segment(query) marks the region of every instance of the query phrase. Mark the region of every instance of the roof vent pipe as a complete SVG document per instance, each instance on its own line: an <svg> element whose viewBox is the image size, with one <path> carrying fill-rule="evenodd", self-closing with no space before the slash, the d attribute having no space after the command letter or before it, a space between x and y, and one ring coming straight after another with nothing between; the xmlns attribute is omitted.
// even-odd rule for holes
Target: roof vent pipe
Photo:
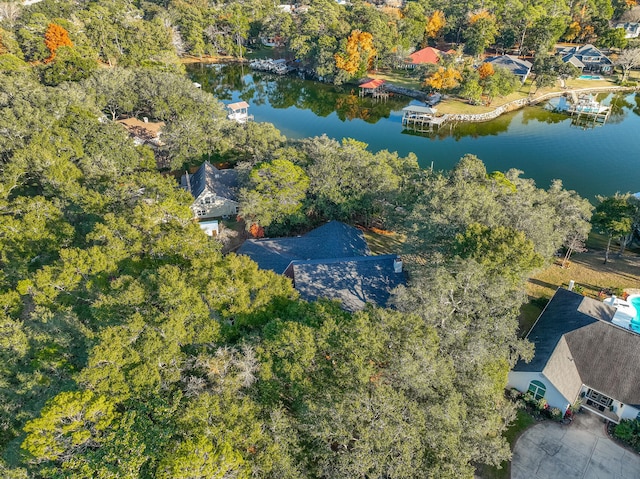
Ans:
<svg viewBox="0 0 640 479"><path fill-rule="evenodd" d="M393 264L395 273L401 273L403 269L403 264L401 260L397 258L396 257Z"/></svg>

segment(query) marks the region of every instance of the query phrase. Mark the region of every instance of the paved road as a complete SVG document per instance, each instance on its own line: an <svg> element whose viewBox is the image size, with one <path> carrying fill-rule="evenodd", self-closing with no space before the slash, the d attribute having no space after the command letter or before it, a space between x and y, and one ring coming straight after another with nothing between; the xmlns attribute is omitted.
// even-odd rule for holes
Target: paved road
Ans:
<svg viewBox="0 0 640 479"><path fill-rule="evenodd" d="M514 449L511 470L511 479L640 479L640 456L617 445L606 436L602 420L594 414L583 412L577 416L571 425L565 426L549 421L542 422L527 430L518 440Z"/></svg>

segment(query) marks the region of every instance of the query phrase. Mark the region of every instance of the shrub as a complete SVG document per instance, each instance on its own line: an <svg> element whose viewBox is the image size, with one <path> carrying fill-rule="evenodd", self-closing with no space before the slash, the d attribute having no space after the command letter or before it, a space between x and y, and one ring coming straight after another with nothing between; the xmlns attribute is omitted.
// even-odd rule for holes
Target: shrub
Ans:
<svg viewBox="0 0 640 479"><path fill-rule="evenodd" d="M640 421L636 420L630 420L622 420L614 429L614 436L632 447L637 451L640 452Z"/></svg>
<svg viewBox="0 0 640 479"><path fill-rule="evenodd" d="M544 411L549 409L549 406L547 400L543 398L541 398L541 399L537 401L537 409L541 411Z"/></svg>
<svg viewBox="0 0 640 479"><path fill-rule="evenodd" d="M564 418L563 417L562 411L558 408L555 407L550 409L550 416L552 420L556 421L560 421Z"/></svg>

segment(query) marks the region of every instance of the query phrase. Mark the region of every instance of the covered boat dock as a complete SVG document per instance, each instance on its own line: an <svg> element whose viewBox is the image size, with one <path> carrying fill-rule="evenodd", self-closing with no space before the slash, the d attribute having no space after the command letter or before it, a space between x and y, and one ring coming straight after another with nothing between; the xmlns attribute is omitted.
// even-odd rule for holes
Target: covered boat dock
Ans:
<svg viewBox="0 0 640 479"><path fill-rule="evenodd" d="M439 126L446 121L446 116L436 117L437 109L427 106L411 105L404 108L403 109L402 125L410 129L421 131L432 129L435 126Z"/></svg>

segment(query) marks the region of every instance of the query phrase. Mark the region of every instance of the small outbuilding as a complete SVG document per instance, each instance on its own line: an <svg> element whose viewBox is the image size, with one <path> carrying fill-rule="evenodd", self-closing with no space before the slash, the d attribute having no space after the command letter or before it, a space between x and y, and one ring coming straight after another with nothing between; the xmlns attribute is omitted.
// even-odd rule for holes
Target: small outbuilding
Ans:
<svg viewBox="0 0 640 479"><path fill-rule="evenodd" d="M226 105L228 112L227 118L235 121L239 123L245 123L254 119L254 117L248 113L249 105L246 101L240 101Z"/></svg>
<svg viewBox="0 0 640 479"><path fill-rule="evenodd" d="M359 85L360 93L359 91L361 97L368 95L370 95L374 98L384 93L384 88L385 80L381 79L373 79Z"/></svg>

